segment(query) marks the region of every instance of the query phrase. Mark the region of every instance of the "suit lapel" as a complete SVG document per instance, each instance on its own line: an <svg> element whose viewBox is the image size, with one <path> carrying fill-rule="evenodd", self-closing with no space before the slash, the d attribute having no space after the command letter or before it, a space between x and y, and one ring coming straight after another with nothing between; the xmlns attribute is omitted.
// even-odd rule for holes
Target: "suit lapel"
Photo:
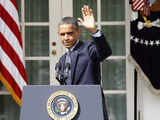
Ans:
<svg viewBox="0 0 160 120"><path fill-rule="evenodd" d="M79 50L83 43L84 42L79 41L79 42L75 47L73 50L73 52L71 54L71 65L72 63L71 68L71 74L72 84L76 83L75 82L75 78L76 66L79 54Z"/></svg>

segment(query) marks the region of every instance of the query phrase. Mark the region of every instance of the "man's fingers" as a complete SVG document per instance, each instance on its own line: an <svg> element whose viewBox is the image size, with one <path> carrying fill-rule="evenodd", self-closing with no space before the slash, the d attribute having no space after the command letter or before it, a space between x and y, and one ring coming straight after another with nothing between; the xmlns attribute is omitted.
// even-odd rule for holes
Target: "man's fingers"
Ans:
<svg viewBox="0 0 160 120"><path fill-rule="evenodd" d="M83 12L84 17L88 15L86 6L85 5L82 9L82 14Z"/></svg>
<svg viewBox="0 0 160 120"><path fill-rule="evenodd" d="M82 12L83 18L87 16L93 16L93 10L91 9L86 5L84 5L82 9Z"/></svg>
<svg viewBox="0 0 160 120"><path fill-rule="evenodd" d="M83 24L83 20L80 18L78 18L78 21L82 24Z"/></svg>
<svg viewBox="0 0 160 120"><path fill-rule="evenodd" d="M92 10L91 11L87 5L84 5L82 9L82 15L83 13L84 17L90 15Z"/></svg>
<svg viewBox="0 0 160 120"><path fill-rule="evenodd" d="M93 16L93 10L91 9L89 9L89 15L92 16Z"/></svg>
<svg viewBox="0 0 160 120"><path fill-rule="evenodd" d="M87 15L84 7L82 9L82 14L83 18Z"/></svg>
<svg viewBox="0 0 160 120"><path fill-rule="evenodd" d="M81 19L82 18L78 18L79 21L82 26L86 28L89 32L94 33L95 33L97 29L96 28L94 17L93 10L91 9L86 5L85 4L82 8L82 14L83 18Z"/></svg>

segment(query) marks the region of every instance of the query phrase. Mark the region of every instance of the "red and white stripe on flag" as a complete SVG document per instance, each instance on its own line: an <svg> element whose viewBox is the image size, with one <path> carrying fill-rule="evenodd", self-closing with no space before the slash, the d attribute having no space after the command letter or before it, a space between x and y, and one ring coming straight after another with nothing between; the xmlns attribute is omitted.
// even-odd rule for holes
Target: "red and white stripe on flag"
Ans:
<svg viewBox="0 0 160 120"><path fill-rule="evenodd" d="M140 10L143 11L144 5L144 0L133 0L132 4L133 2L132 7L132 9L136 11Z"/></svg>
<svg viewBox="0 0 160 120"><path fill-rule="evenodd" d="M0 79L4 85L5 86L6 86L15 100L19 105L21 105L21 101L22 93L23 86L27 85L27 77L25 69L24 60L23 49L22 44L22 40L20 30L20 26L19 22L18 11L17 7L16 0L0 0Z"/></svg>

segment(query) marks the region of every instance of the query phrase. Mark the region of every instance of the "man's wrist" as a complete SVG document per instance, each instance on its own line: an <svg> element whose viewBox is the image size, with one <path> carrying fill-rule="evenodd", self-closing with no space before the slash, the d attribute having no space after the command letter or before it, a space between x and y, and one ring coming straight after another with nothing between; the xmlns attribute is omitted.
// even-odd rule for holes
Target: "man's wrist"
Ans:
<svg viewBox="0 0 160 120"><path fill-rule="evenodd" d="M97 29L97 32L91 35L94 37L101 37L102 35L102 34L101 30Z"/></svg>
<svg viewBox="0 0 160 120"><path fill-rule="evenodd" d="M91 34L95 34L98 30L97 28L94 28L89 30Z"/></svg>

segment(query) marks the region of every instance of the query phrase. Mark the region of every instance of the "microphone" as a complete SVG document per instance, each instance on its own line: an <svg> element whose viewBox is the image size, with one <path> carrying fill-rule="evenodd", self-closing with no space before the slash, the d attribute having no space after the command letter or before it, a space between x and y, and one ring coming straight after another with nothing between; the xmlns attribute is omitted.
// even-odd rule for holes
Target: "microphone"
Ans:
<svg viewBox="0 0 160 120"><path fill-rule="evenodd" d="M66 63L65 68L65 75L69 76L70 74L70 63Z"/></svg>
<svg viewBox="0 0 160 120"><path fill-rule="evenodd" d="M56 63L55 69L56 71L56 79L59 80L60 76L59 77L59 73L61 69L61 64L60 63Z"/></svg>
<svg viewBox="0 0 160 120"><path fill-rule="evenodd" d="M60 83L62 85L66 84L65 83L65 78L63 74L61 74L61 68L62 68L60 63L57 63L55 67L56 73L56 78Z"/></svg>
<svg viewBox="0 0 160 120"><path fill-rule="evenodd" d="M56 63L55 69L57 73L58 72L61 70L61 64L60 63Z"/></svg>

